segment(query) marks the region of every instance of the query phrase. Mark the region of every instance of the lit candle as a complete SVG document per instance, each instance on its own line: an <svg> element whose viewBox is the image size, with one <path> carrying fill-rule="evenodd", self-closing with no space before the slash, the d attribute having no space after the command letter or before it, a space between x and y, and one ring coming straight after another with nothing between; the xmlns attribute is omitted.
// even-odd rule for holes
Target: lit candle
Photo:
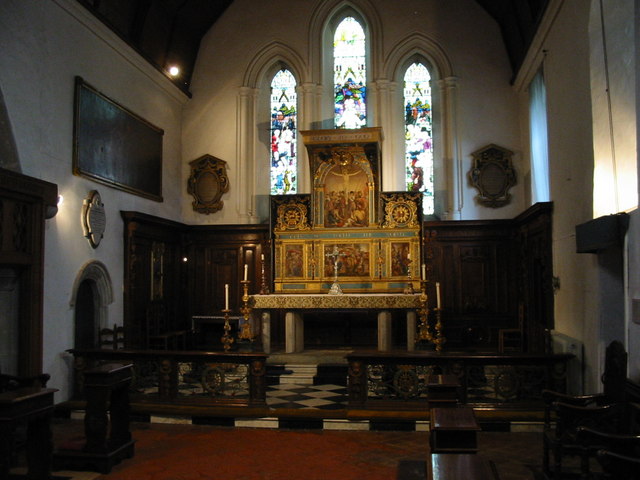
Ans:
<svg viewBox="0 0 640 480"><path fill-rule="evenodd" d="M422 278L421 276L422 281L426 281L426 265L423 263L421 266Z"/></svg>
<svg viewBox="0 0 640 480"><path fill-rule="evenodd" d="M411 259L411 255L409 251L407 254L407 260L410 260Z"/></svg>
<svg viewBox="0 0 640 480"><path fill-rule="evenodd" d="M436 290L437 308L440 309L441 307L441 302L440 283L438 282L436 282Z"/></svg>
<svg viewBox="0 0 640 480"><path fill-rule="evenodd" d="M244 264L244 281L247 281L248 277L248 264Z"/></svg>
<svg viewBox="0 0 640 480"><path fill-rule="evenodd" d="M261 261L264 261L264 254L261 254Z"/></svg>
<svg viewBox="0 0 640 480"><path fill-rule="evenodd" d="M229 310L229 284L225 284L225 310Z"/></svg>

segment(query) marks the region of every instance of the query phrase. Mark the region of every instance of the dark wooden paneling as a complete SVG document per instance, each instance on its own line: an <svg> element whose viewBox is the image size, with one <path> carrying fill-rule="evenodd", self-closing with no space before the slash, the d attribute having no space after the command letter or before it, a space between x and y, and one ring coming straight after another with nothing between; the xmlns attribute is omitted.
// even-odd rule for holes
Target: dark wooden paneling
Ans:
<svg viewBox="0 0 640 480"><path fill-rule="evenodd" d="M18 366L18 376L32 376L42 373L43 308L44 256L44 239L45 219L53 216L57 211L57 185L4 169L0 169L0 267L14 269L19 282Z"/></svg>
<svg viewBox="0 0 640 480"><path fill-rule="evenodd" d="M448 350L497 351L500 329L516 329L521 331L525 352L543 352L546 348L546 330L553 328L553 304L551 238L551 204L538 204L513 220L424 222L424 261L428 266L429 283L427 287L431 306L435 307L435 282L441 282L443 318ZM145 331L144 312L151 297L151 254L154 243L162 243L165 247L163 295L175 329L189 329L191 316L220 315L224 305L224 285L229 283L231 315L238 315L242 302L242 283L244 264L248 264L249 294L259 293L261 286L261 254L265 255L265 278L271 278L268 225L188 226L133 212L122 212L126 226L125 261L125 317L129 346L142 348ZM281 318L272 318L272 344L278 345L283 337Z"/></svg>
<svg viewBox="0 0 640 480"><path fill-rule="evenodd" d="M190 328L192 316L220 315L224 305L224 284L230 284L229 306L233 315L238 315L242 302L242 283L245 262L248 266L249 294L257 293L261 285L261 255L265 254L265 261L269 262L269 254L265 246L269 244L269 228L262 225L190 226L135 212L121 212L125 225L125 325L127 345L134 348L144 348L146 335L145 313L152 296L151 259L154 245L160 244L164 247L162 299L165 305L171 330L182 330ZM267 279L269 269L267 264Z"/></svg>
<svg viewBox="0 0 640 480"><path fill-rule="evenodd" d="M424 252L429 274L428 294L432 300L431 305L435 306L435 282L441 282L443 317L448 348L491 350L497 348L500 329L521 329L527 351L544 351L545 329L553 328L553 308L551 240L551 204L538 204L512 220L424 222Z"/></svg>

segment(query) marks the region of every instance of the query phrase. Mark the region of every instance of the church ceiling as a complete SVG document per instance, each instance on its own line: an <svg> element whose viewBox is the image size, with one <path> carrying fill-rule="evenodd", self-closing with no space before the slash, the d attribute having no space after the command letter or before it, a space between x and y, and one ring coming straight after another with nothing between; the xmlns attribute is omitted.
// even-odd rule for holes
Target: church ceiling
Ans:
<svg viewBox="0 0 640 480"><path fill-rule="evenodd" d="M233 0L77 0L157 68L165 73L172 64L180 67L180 74L174 78L174 82L187 93L188 91L201 39L213 24L222 16ZM516 75L535 33L549 0L475 0L499 25L514 77Z"/></svg>

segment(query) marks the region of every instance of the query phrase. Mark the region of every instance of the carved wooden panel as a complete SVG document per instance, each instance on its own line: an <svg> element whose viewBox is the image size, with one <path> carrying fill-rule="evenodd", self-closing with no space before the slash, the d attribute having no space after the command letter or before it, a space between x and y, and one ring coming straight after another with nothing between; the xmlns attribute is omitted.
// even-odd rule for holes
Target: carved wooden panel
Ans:
<svg viewBox="0 0 640 480"><path fill-rule="evenodd" d="M32 376L42 373L42 333L44 234L45 220L54 216L57 211L57 185L4 169L0 169L0 268L7 267L15 271L20 283L18 303L19 328L18 337L18 376Z"/></svg>
<svg viewBox="0 0 640 480"><path fill-rule="evenodd" d="M553 292L551 286L552 269L551 246L551 204L538 204L513 220L424 222L424 261L427 265L429 283L426 290L430 298L435 298L435 282L440 282L443 302L443 320L448 347L495 350L498 346L500 330L517 330L522 333L527 351L545 351L545 329L553 328Z"/></svg>

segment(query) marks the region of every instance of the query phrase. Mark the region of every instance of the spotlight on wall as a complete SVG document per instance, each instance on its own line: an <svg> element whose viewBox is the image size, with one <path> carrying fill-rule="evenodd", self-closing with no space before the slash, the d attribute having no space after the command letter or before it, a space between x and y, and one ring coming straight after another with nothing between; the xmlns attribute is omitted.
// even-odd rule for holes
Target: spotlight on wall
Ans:
<svg viewBox="0 0 640 480"><path fill-rule="evenodd" d="M64 199L63 195L58 195L57 202L57 206L59 207L64 203Z"/></svg>

